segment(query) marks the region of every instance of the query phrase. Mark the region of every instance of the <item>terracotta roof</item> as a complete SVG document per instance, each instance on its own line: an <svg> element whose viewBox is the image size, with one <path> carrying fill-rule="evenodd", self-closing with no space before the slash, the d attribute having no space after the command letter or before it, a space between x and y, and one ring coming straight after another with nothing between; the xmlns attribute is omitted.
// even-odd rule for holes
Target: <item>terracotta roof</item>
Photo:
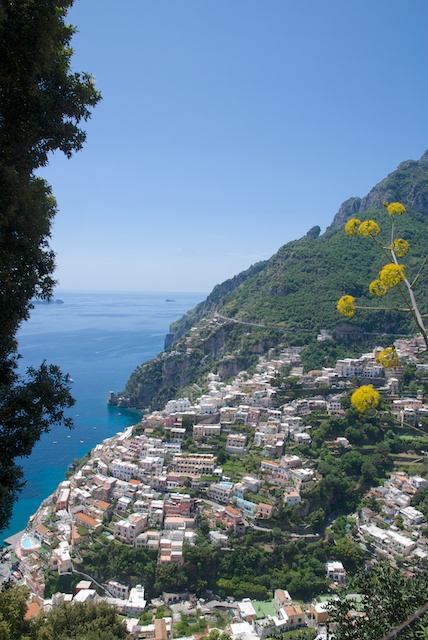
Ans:
<svg viewBox="0 0 428 640"><path fill-rule="evenodd" d="M301 615L303 612L301 607L298 603L294 603L292 604L286 604L284 607L286 614L290 617L297 614L297 615Z"/></svg>
<svg viewBox="0 0 428 640"><path fill-rule="evenodd" d="M111 506L110 503L102 500L98 500L95 502L95 506L99 507L102 510L106 510Z"/></svg>
<svg viewBox="0 0 428 640"><path fill-rule="evenodd" d="M36 616L39 612L41 607L40 606L37 602L33 602L28 605L27 606L27 610L24 616L24 619L27 620Z"/></svg>
<svg viewBox="0 0 428 640"><path fill-rule="evenodd" d="M155 619L154 623L155 627L155 640L166 640L168 636L167 631L166 622L164 618L160 619Z"/></svg>
<svg viewBox="0 0 428 640"><path fill-rule="evenodd" d="M81 512L75 514L75 518L80 521L88 525L88 526L95 527L100 524L98 521L85 514Z"/></svg>
<svg viewBox="0 0 428 640"><path fill-rule="evenodd" d="M41 532L39 533L44 534L48 532L49 531L47 527L42 524L40 524L36 526L36 531Z"/></svg>

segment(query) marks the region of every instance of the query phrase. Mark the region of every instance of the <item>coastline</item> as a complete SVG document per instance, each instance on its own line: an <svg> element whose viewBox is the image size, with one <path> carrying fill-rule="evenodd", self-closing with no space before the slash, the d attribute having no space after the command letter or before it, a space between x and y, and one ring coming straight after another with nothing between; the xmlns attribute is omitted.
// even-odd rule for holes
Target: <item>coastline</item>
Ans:
<svg viewBox="0 0 428 640"><path fill-rule="evenodd" d="M31 317L21 328L19 335L20 366L23 372L45 359L57 365L74 379L73 392L77 402L68 415L74 419L74 429L55 428L49 433L44 434L34 448L30 457L21 460L24 474L25 484L13 509L12 517L0 540L0 546L6 546L4 540L26 528L29 518L36 512L43 500L50 496L64 478L69 464L75 459L80 459L104 439L112 436L141 419L141 414L133 410L107 406L105 399L109 389L122 389L133 369L162 352L165 337L171 324L200 302L202 294L154 292L149 293L83 292L57 291L56 295L65 301L63 305L37 305L31 312ZM166 297L175 299L175 303L165 303Z"/></svg>
<svg viewBox="0 0 428 640"><path fill-rule="evenodd" d="M14 550L19 543L25 532L25 529L24 529L15 534L12 535L4 539L3 544L7 546L4 548L9 548Z"/></svg>

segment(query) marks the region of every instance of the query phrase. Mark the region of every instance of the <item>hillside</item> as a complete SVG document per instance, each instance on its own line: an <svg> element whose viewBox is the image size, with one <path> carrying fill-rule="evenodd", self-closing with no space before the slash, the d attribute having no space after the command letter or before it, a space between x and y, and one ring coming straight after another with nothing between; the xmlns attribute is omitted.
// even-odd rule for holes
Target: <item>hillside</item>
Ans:
<svg viewBox="0 0 428 640"><path fill-rule="evenodd" d="M368 285L376 276L384 261L378 250L371 241L359 237L350 239L343 231L344 223L352 216L375 219L383 229L380 239L387 243L389 231L388 217L382 205L383 201L399 201L406 205L407 213L396 221L397 232L411 244L411 252L406 258L407 272L416 274L421 259L426 253L426 223L428 212L428 151L417 161L406 161L377 185L363 198L352 198L343 203L326 232L317 238L310 234L283 245L273 257L257 264L215 288L207 299L171 326L165 345L166 350L155 359L138 367L131 376L123 393L133 406L159 408L170 398L182 393L191 394L193 383L203 384L203 375L214 369L225 379L255 364L259 355L280 344L310 344L322 328L334 332L336 346L346 338L348 350L353 340L362 343L389 342L392 336L412 332L413 328L407 317L390 311L360 312L346 323L336 310L336 302L343 294L351 294L364 306L379 306L378 301L368 294ZM427 301L421 310L428 311L428 280L422 278L418 286L418 300ZM319 366L326 361L327 355L321 352ZM389 292L388 302L395 300Z"/></svg>

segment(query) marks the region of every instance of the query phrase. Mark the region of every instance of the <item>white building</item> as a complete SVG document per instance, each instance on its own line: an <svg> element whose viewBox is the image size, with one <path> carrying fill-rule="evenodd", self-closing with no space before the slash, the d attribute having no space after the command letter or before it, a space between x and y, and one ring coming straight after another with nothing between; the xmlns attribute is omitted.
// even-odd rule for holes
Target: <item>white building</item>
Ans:
<svg viewBox="0 0 428 640"><path fill-rule="evenodd" d="M369 538L369 539L378 550L382 552L394 555L408 556L416 547L416 542L405 536L389 529L390 530L384 530L374 525L362 525L360 528L361 533Z"/></svg>
<svg viewBox="0 0 428 640"><path fill-rule="evenodd" d="M413 527L411 526L422 524L424 517L423 513L411 506L407 506L403 508L398 512L402 515L405 526Z"/></svg>
<svg viewBox="0 0 428 640"><path fill-rule="evenodd" d="M69 545L67 541L61 541L56 549L53 550L50 561L50 565L53 569L57 569L60 575L70 574L72 571L72 566L70 554L70 549Z"/></svg>
<svg viewBox="0 0 428 640"><path fill-rule="evenodd" d="M129 544L134 544L137 536L144 531L147 523L147 514L133 513L125 520L121 520L115 523L114 532L114 537Z"/></svg>
<svg viewBox="0 0 428 640"><path fill-rule="evenodd" d="M336 583L343 584L346 582L346 571L341 561L330 561L326 563L326 570L327 578L331 581Z"/></svg>
<svg viewBox="0 0 428 640"><path fill-rule="evenodd" d="M311 436L306 432L302 432L300 433L295 433L294 435L294 439L298 444L307 445L311 443Z"/></svg>
<svg viewBox="0 0 428 640"><path fill-rule="evenodd" d="M304 468L300 468L296 469L291 469L290 474L296 489L299 493L303 490L307 489L312 485L315 480L315 475L313 470Z"/></svg>
<svg viewBox="0 0 428 640"><path fill-rule="evenodd" d="M132 616L138 616L143 613L147 603L144 598L145 592L144 587L140 585L135 586L137 587L131 589L128 599L122 610L125 613Z"/></svg>
<svg viewBox="0 0 428 640"><path fill-rule="evenodd" d="M427 481L426 479L416 475L414 476L410 476L409 478L409 482L416 490L420 490L421 489L426 485Z"/></svg>
<svg viewBox="0 0 428 640"><path fill-rule="evenodd" d="M127 600L129 595L129 587L120 583L116 581L109 581L107 584L108 590L114 598L122 600Z"/></svg>
<svg viewBox="0 0 428 640"><path fill-rule="evenodd" d="M226 504L229 502L233 487L233 483L224 482L219 483L212 483L209 488L207 492L207 496L212 500L221 504Z"/></svg>
<svg viewBox="0 0 428 640"><path fill-rule="evenodd" d="M181 398L179 399L171 400L167 402L164 409L164 413L167 415L174 413L183 413L191 409L191 404L188 398Z"/></svg>
<svg viewBox="0 0 428 640"><path fill-rule="evenodd" d="M138 466L135 464L129 462L125 462L120 459L116 459L111 462L109 467L110 475L116 478L128 481L133 478L138 478Z"/></svg>
<svg viewBox="0 0 428 640"><path fill-rule="evenodd" d="M226 451L230 453L245 453L246 451L247 436L243 434L235 433L231 433L227 435Z"/></svg>
<svg viewBox="0 0 428 640"><path fill-rule="evenodd" d="M301 503L301 499L299 494L294 488L290 488L285 490L284 495L284 503L288 506L292 507L296 506Z"/></svg>

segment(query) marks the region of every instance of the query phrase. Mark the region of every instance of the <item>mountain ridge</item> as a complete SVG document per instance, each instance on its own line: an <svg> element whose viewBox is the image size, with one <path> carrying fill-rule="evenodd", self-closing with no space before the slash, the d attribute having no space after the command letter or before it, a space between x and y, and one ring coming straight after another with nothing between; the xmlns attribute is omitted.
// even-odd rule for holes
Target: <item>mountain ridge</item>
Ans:
<svg viewBox="0 0 428 640"><path fill-rule="evenodd" d="M405 201L406 206L425 215L428 215L428 202L427 183L423 183L428 165L428 149L419 160L408 160L400 163L395 171L391 172L387 177L382 180L363 198L356 197L350 198L343 203L334 217L331 225L325 231L340 228L351 217L383 206L383 202Z"/></svg>
<svg viewBox="0 0 428 640"><path fill-rule="evenodd" d="M384 263L377 246L363 238L348 238L342 228L350 217L368 214L383 227L384 243L389 242L383 201L401 201L409 211L395 223L400 232L412 245L407 263L410 271L416 270L426 251L423 239L428 213L428 151L417 161L407 160L380 182L363 198L352 197L343 203L334 217L331 224L322 235L310 234L284 244L269 260L257 263L234 277L216 286L206 299L172 325L165 341L165 351L153 360L138 367L129 378L123 393L130 405L153 409L161 409L166 401L178 394L191 393L191 388L196 382L199 390L206 374L215 370L225 379L256 364L258 356L280 344L306 344L316 341L316 335L322 328L331 330L337 341L352 337L360 341L391 340L394 335L408 334L413 325L401 314L387 310L375 312L363 311L354 318L344 321L336 309L336 302L343 294L349 294L362 301L363 306L374 307L378 301L368 294L368 285ZM428 301L428 284L422 282L422 301ZM394 305L394 294L388 298Z"/></svg>

